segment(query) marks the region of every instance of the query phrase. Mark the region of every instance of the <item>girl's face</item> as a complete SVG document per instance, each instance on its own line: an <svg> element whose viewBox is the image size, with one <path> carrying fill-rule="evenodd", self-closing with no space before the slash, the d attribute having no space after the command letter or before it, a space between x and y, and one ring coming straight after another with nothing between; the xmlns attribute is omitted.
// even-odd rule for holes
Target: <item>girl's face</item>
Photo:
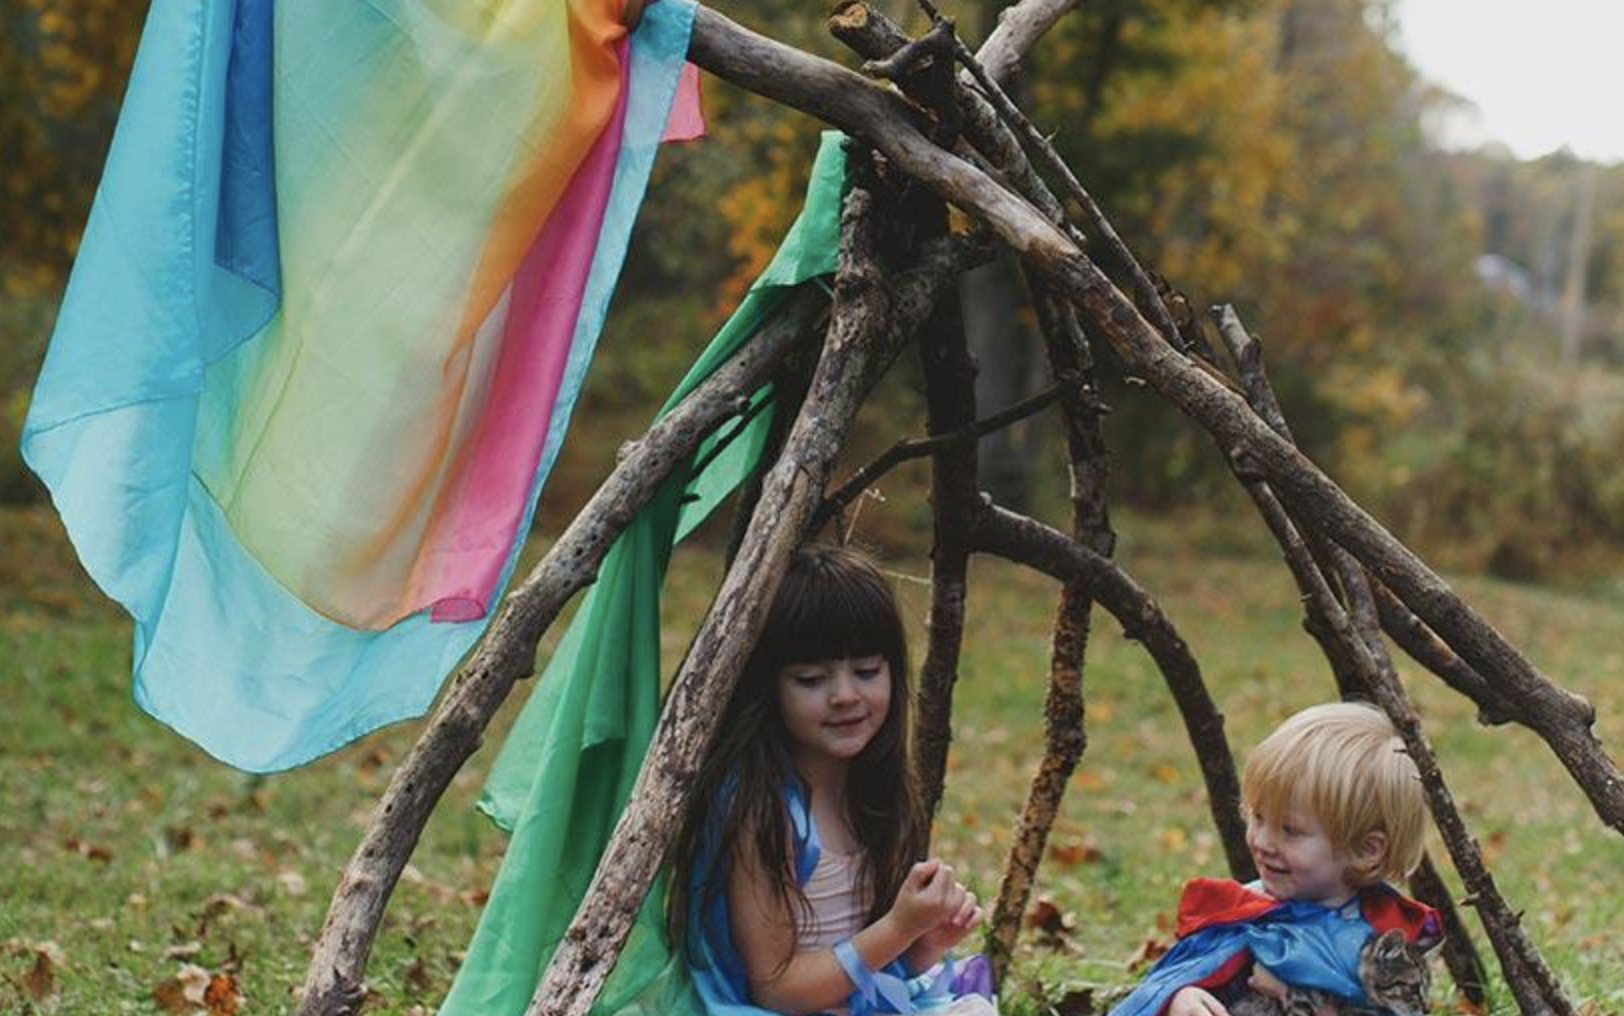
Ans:
<svg viewBox="0 0 1624 1016"><path fill-rule="evenodd" d="M880 655L788 664L778 672L778 690L781 715L792 742L792 756L798 761L849 760L857 756L881 728L890 710L892 679L886 658Z"/></svg>

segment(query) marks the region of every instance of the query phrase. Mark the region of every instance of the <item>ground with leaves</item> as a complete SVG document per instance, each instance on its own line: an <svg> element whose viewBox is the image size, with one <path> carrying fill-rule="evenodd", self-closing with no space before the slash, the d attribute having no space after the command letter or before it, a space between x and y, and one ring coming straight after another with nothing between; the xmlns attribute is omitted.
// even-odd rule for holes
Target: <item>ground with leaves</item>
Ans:
<svg viewBox="0 0 1624 1016"><path fill-rule="evenodd" d="M49 511L0 509L0 653L8 714L0 738L0 1012L269 1014L286 1010L337 875L417 725L400 725L300 771L269 778L248 777L213 762L142 714L128 699L129 623L85 580ZM1111 628L1095 635L1087 678L1090 743L1045 863L1007 1009L1086 1015L1170 937L1167 915L1186 876L1223 873L1197 770L1169 699L1147 658ZM1587 1016L1624 1015L1624 886L1618 878L1624 844L1603 829L1542 744L1527 732L1476 727L1469 706L1411 667L1406 670L1453 786L1506 893ZM1251 743L1286 713L1332 694L1329 675L1298 626L1296 595L1280 565L1250 535L1148 519L1125 521L1120 557L1158 595L1200 659L1239 747ZM990 896L1038 748L1052 583L995 562L978 562L948 793L936 830L936 849L966 868L983 896ZM493 750L485 749L456 781L401 882L371 961L372 1013L431 1013L447 987L499 861L504 841L470 808ZM1624 589L1561 592L1462 579L1467 594L1555 679L1597 704L1600 736L1618 753L1624 744ZM720 573L715 551L680 552L668 605L667 656L677 659ZM900 552L889 559L910 618L923 618L927 601L922 558ZM517 700L502 711L492 746L511 720ZM1496 996L1494 1011L1514 1012L1509 998Z"/></svg>

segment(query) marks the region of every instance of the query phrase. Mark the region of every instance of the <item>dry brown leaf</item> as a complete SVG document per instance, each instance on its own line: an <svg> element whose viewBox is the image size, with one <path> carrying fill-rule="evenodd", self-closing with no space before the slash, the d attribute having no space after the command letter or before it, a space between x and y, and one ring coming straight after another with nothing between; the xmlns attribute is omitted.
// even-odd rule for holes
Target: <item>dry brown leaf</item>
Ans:
<svg viewBox="0 0 1624 1016"><path fill-rule="evenodd" d="M155 987L152 994L154 1002L162 1009L177 1016L235 1016L243 999L235 977L231 973L209 971L198 965L188 963L181 965L176 975Z"/></svg>
<svg viewBox="0 0 1624 1016"><path fill-rule="evenodd" d="M464 903L476 906L482 906L490 899L490 888L478 888L480 889L464 890L458 894L458 899Z"/></svg>
<svg viewBox="0 0 1624 1016"><path fill-rule="evenodd" d="M176 976L162 982L153 989L154 1002L166 1011L179 1016L193 1016L197 1013L207 1011L205 997L209 987L211 974L202 967L187 963L180 966Z"/></svg>
<svg viewBox="0 0 1624 1016"><path fill-rule="evenodd" d="M90 860L105 864L111 862L113 855L109 849L86 842L74 837L70 837L63 842L65 848Z"/></svg>
<svg viewBox="0 0 1624 1016"><path fill-rule="evenodd" d="M26 995L35 1002L43 1003L54 997L58 989L58 971L65 961L65 956L60 946L53 941L34 943L21 949L33 953L33 966L22 975L18 983Z"/></svg>
<svg viewBox="0 0 1624 1016"><path fill-rule="evenodd" d="M1170 827L1162 829L1158 835L1158 840L1163 850L1172 853L1179 853L1184 851L1188 844L1188 835L1184 829L1176 827Z"/></svg>
<svg viewBox="0 0 1624 1016"><path fill-rule="evenodd" d="M1105 789L1111 781L1109 776L1097 770L1086 769L1077 771L1072 781L1078 788L1089 791L1097 791Z"/></svg>
<svg viewBox="0 0 1624 1016"><path fill-rule="evenodd" d="M240 992L236 979L231 973L212 973L204 993L204 1001L208 1016L235 1016L243 997Z"/></svg>
<svg viewBox="0 0 1624 1016"><path fill-rule="evenodd" d="M1101 850L1092 842L1086 839L1078 839L1052 845L1048 852L1051 860L1062 865L1075 866L1080 864L1098 862L1103 856Z"/></svg>
<svg viewBox="0 0 1624 1016"><path fill-rule="evenodd" d="M234 894L214 894L207 898L198 916L198 922L195 934L200 938L206 937L210 928L223 916L229 912L248 908L248 904Z"/></svg>
<svg viewBox="0 0 1624 1016"><path fill-rule="evenodd" d="M1452 1003L1451 1010L1464 1016L1485 1016L1486 1008L1483 1004L1475 1002L1460 992L1456 992Z"/></svg>
<svg viewBox="0 0 1624 1016"><path fill-rule="evenodd" d="M1128 966L1130 971L1136 971L1154 962L1168 951L1169 945L1163 940L1155 938L1146 938L1135 952L1129 959Z"/></svg>
<svg viewBox="0 0 1624 1016"><path fill-rule="evenodd" d="M1064 931L1064 915L1053 899L1047 896L1040 896L1029 908L1025 917L1026 925L1051 934L1058 934Z"/></svg>
<svg viewBox="0 0 1624 1016"><path fill-rule="evenodd" d="M420 956L415 958L413 962L407 969L404 976L405 983L409 992L415 995L425 995L430 993L434 987L433 978L423 958Z"/></svg>

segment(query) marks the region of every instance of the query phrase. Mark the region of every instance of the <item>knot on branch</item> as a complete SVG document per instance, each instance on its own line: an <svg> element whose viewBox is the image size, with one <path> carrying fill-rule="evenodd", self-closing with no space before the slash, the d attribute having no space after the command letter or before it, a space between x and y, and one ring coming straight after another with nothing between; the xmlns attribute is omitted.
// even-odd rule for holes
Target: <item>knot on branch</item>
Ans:
<svg viewBox="0 0 1624 1016"><path fill-rule="evenodd" d="M1269 477L1259 457L1249 443L1242 442L1229 449L1227 455L1237 478L1244 484L1248 485L1266 483Z"/></svg>
<svg viewBox="0 0 1624 1016"><path fill-rule="evenodd" d="M930 31L916 40L909 41L888 57L865 61L863 71L870 76L902 84L946 77L950 82L957 40L953 20L944 18L937 20Z"/></svg>

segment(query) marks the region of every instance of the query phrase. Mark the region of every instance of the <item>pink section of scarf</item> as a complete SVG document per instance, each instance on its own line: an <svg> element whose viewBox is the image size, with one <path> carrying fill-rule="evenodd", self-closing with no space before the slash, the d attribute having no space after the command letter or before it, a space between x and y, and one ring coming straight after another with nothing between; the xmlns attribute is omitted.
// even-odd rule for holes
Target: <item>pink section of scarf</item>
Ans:
<svg viewBox="0 0 1624 1016"><path fill-rule="evenodd" d="M704 136L705 130L698 66L686 62L681 69L674 99L667 121L663 141L688 141Z"/></svg>
<svg viewBox="0 0 1624 1016"><path fill-rule="evenodd" d="M509 306L486 407L430 527L427 549L413 575L412 602L431 603L434 621L463 622L484 616L526 508L570 352L582 299L600 233L621 144L627 99L625 42L621 43L622 88L613 118L572 179L559 204L528 251L509 289Z"/></svg>

